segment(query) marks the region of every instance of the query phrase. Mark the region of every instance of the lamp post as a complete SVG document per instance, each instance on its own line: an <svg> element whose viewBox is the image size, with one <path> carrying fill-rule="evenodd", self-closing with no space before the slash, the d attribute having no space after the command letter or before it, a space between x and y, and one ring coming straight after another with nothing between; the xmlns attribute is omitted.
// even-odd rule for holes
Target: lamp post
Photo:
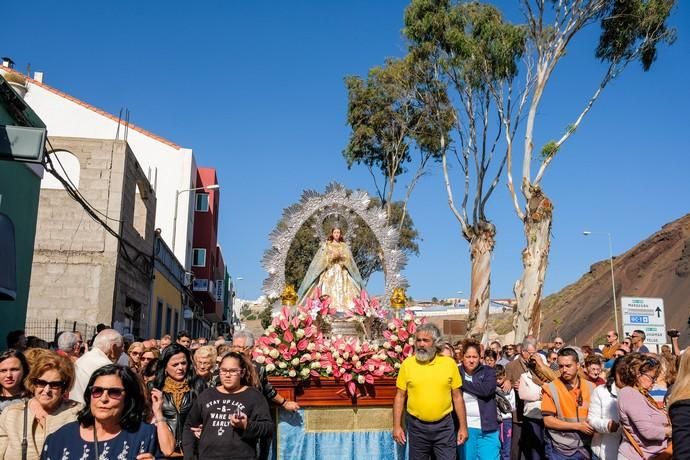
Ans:
<svg viewBox="0 0 690 460"><path fill-rule="evenodd" d="M617 334L622 333L619 329L618 312L616 304L616 293L614 271L613 263L612 242L612 236L610 232L599 232L583 231L583 236L588 236L594 234L604 234L608 236L610 269L611 275L612 287L613 303L614 313L615 329Z"/></svg>
<svg viewBox="0 0 690 460"><path fill-rule="evenodd" d="M175 204L173 225L172 244L172 251L174 255L175 250L176 240L176 225L178 213L179 196L183 193L201 190L216 190L220 188L219 184L215 184L207 186L195 188L176 191Z"/></svg>

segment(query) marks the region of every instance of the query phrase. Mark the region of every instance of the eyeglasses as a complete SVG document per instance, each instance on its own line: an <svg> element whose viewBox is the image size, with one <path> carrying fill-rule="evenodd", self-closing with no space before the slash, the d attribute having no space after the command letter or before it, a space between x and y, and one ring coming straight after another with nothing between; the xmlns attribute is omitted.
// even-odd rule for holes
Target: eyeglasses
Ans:
<svg viewBox="0 0 690 460"><path fill-rule="evenodd" d="M146 357L142 356L141 359L141 361L150 361L154 359L153 357Z"/></svg>
<svg viewBox="0 0 690 460"><path fill-rule="evenodd" d="M236 375L242 372L243 369L239 368L233 368L225 369L221 368L219 371L221 372L219 373L227 374Z"/></svg>
<svg viewBox="0 0 690 460"><path fill-rule="evenodd" d="M91 399L100 399L105 392L109 398L116 400L120 400L123 396L125 392L124 388L113 387L109 388L94 386L91 389Z"/></svg>
<svg viewBox="0 0 690 460"><path fill-rule="evenodd" d="M47 386L52 390L59 390L65 387L65 381L48 381L40 379L33 379L33 383L36 389L42 390Z"/></svg>
<svg viewBox="0 0 690 460"><path fill-rule="evenodd" d="M563 342L554 342L555 345L563 345Z"/></svg>
<svg viewBox="0 0 690 460"><path fill-rule="evenodd" d="M142 353L143 352L133 351L129 353L131 354L129 355L136 356L140 356Z"/></svg>
<svg viewBox="0 0 690 460"><path fill-rule="evenodd" d="M645 373L642 373L641 376L644 376L650 379L651 382L655 382L658 377L659 376L654 375L650 375Z"/></svg>

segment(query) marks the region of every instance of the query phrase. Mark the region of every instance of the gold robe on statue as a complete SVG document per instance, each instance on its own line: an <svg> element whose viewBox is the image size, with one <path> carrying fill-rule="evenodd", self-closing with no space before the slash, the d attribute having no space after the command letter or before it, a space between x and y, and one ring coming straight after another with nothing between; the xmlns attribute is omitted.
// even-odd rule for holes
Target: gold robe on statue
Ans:
<svg viewBox="0 0 690 460"><path fill-rule="evenodd" d="M331 305L340 312L352 307L354 298L359 296L362 288L361 276L348 246L345 242L328 242L321 245L310 265L298 292L299 302L312 297L314 292L318 287L321 291L321 295L328 295L331 300Z"/></svg>

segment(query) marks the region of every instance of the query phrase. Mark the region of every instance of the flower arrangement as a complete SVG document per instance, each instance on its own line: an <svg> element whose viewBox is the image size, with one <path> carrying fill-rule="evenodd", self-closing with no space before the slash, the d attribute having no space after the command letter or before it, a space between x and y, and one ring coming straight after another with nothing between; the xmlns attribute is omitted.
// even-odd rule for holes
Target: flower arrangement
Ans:
<svg viewBox="0 0 690 460"><path fill-rule="evenodd" d="M370 339L375 324L385 325L386 313L377 300L371 298L363 291L359 298L355 299L354 306L345 316L369 328L365 341L355 337L325 337L316 325L327 325L329 316L335 313L328 298L315 296L304 305L291 309L284 306L257 342L254 352L254 359L265 366L269 374L303 380L330 377L343 381L348 393L353 397L364 392L357 390L366 385L372 385L377 378L396 375L401 362L414 351L413 335L419 325L423 323L423 319L415 318L411 312L405 312L402 318L392 318L383 334L383 343Z"/></svg>
<svg viewBox="0 0 690 460"><path fill-rule="evenodd" d="M359 297L353 298L353 307L345 311L345 317L351 321L358 322L361 330L364 335L365 339L370 340L376 335L380 333L386 317L387 313L378 300L374 298L370 298L365 290L362 290Z"/></svg>

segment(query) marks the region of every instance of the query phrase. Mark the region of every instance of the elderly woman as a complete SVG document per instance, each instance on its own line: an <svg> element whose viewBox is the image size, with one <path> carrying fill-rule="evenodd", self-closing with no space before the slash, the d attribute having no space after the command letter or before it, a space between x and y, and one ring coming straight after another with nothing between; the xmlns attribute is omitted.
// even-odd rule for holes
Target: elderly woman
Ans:
<svg viewBox="0 0 690 460"><path fill-rule="evenodd" d="M623 358L617 358L613 363L605 384L597 387L592 394L588 416L588 421L595 431L592 442L592 452L594 460L616 459L621 438L620 421L618 413L618 391L624 386L620 379L623 368Z"/></svg>
<svg viewBox="0 0 690 460"><path fill-rule="evenodd" d="M659 375L660 363L658 359L638 353L631 353L625 357L625 365L621 372L620 379L625 386L618 392L618 407L623 436L618 452L618 459L635 460L640 460L649 458L664 452L668 446L672 431L670 422L665 412L659 408L656 402L649 393Z"/></svg>
<svg viewBox="0 0 690 460"><path fill-rule="evenodd" d="M128 348L127 353L129 361L129 367L137 373L140 373L142 364L141 360L144 350L144 346L142 342L133 342Z"/></svg>
<svg viewBox="0 0 690 460"><path fill-rule="evenodd" d="M142 386L132 370L124 366L110 364L97 369L92 375L87 385L84 396L88 404L79 412L77 421L65 425L47 438L41 457L42 460L81 459L95 458L101 460L153 460L158 451L154 426L143 422L145 410L145 397Z"/></svg>
<svg viewBox="0 0 690 460"><path fill-rule="evenodd" d="M220 375L220 385L203 393L196 401L187 419L183 436L185 459L194 459L197 451L200 459L209 460L233 458L252 459L257 457L256 448L258 439L271 433L273 423L270 416L268 403L262 393L256 387L256 375L253 371L253 364L240 352L231 352L223 356L219 367ZM200 425L204 426L199 441L191 430Z"/></svg>
<svg viewBox="0 0 690 460"><path fill-rule="evenodd" d="M152 390L157 389L161 391L163 399L162 404L162 412L164 420L174 435L175 443L175 452L172 456L182 456L182 432L186 418L197 397L207 386L205 382L196 376L189 350L184 346L174 343L167 347L162 354L157 375L151 384Z"/></svg>
<svg viewBox="0 0 690 460"><path fill-rule="evenodd" d="M16 350L11 349L0 354L0 412L7 406L20 402L25 395L25 380L29 372L29 366L27 360L21 352Z"/></svg>
<svg viewBox="0 0 690 460"><path fill-rule="evenodd" d="M196 375L203 380L210 386L210 383L213 376L213 372L216 366L216 350L214 346L210 345L206 345L197 349L194 353L194 363L196 371Z"/></svg>
<svg viewBox="0 0 690 460"><path fill-rule="evenodd" d="M32 397L21 404L15 404L8 407L0 415L0 458L9 459L22 459L22 439L27 438L26 451L26 460L35 460L39 458L46 437L67 423L74 421L81 406L75 402L63 398L74 382L74 368L70 359L56 354L40 356L35 362L27 377L26 386Z"/></svg>

